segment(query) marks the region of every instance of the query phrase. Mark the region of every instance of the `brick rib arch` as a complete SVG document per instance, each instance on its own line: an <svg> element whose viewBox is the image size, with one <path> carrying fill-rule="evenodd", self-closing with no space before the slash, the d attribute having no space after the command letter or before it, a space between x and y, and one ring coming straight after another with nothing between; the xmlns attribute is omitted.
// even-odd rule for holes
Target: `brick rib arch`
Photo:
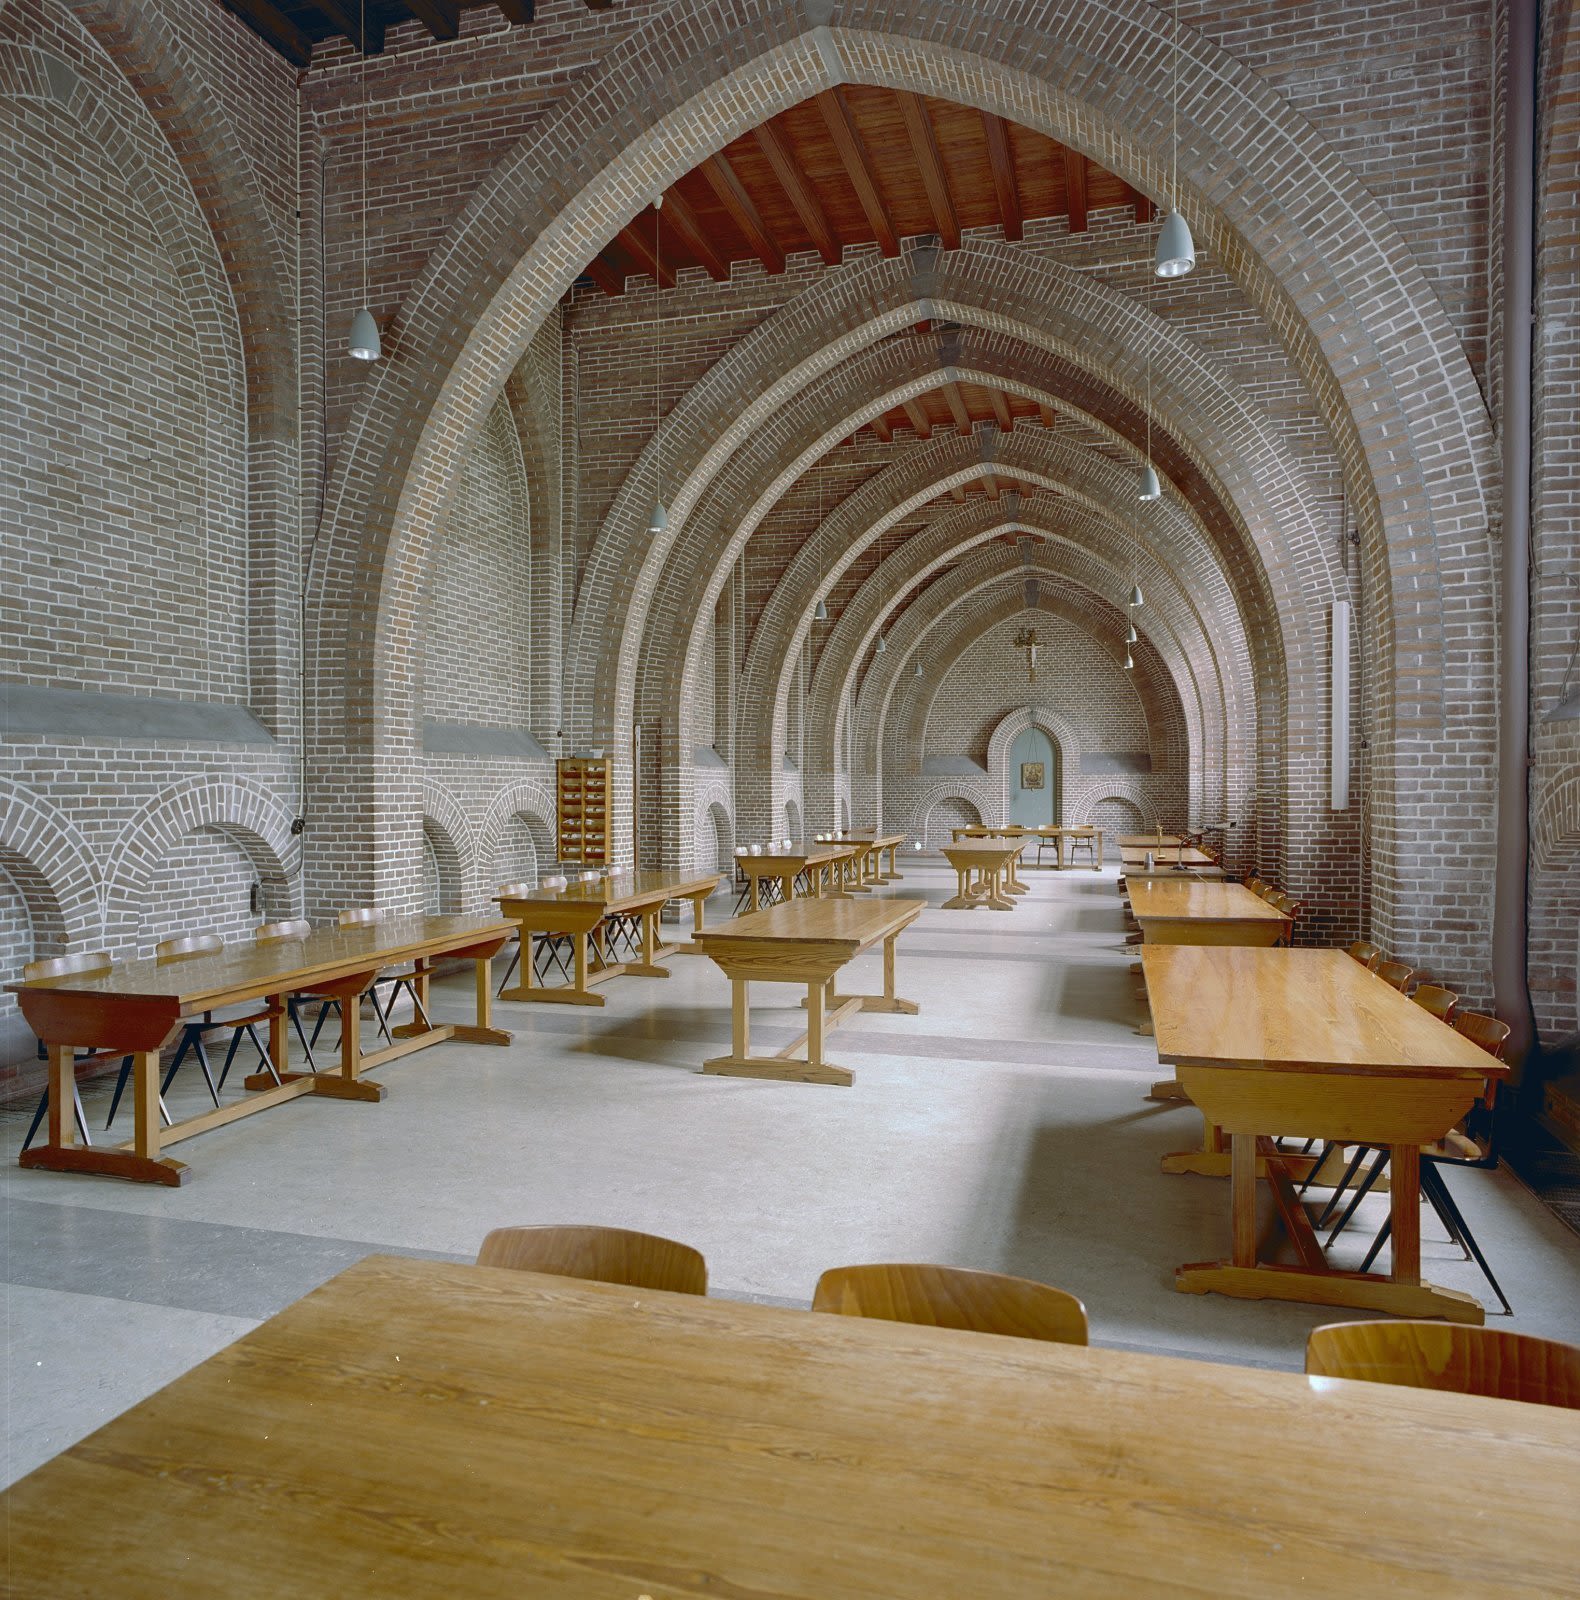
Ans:
<svg viewBox="0 0 1580 1600"><path fill-rule="evenodd" d="M1163 192L1169 83L1166 15L1144 0L1028 0L1012 27L962 0L834 0L822 28L773 0L707 0L639 27L482 185L426 268L393 329L392 356L362 398L339 466L319 562L325 598L314 650L324 664L350 636L376 640L365 660L352 651L345 706L325 707L317 781L332 795L329 762L358 790L335 797L377 819L362 842L357 870L413 880L415 743L411 684L401 681L428 544L466 445L535 330L584 262L659 188L760 120L840 80L930 92L948 82L953 96L1065 141L1155 196ZM1377 707L1381 748L1411 770L1413 810L1429 822L1418 845L1393 821L1390 762L1379 760L1379 856L1408 896L1377 907L1389 932L1451 919L1433 880L1432 818L1490 812L1486 775L1492 733L1472 719L1492 677L1492 652L1473 597L1491 592L1485 491L1491 436L1478 388L1447 318L1383 210L1291 107L1206 39L1189 33L1180 88L1180 200L1197 234L1284 338L1334 432L1360 519L1381 663L1409 654L1424 669L1392 685ZM1469 838L1461 864L1484 900L1490 840ZM1474 750L1442 754L1444 733L1475 726Z"/></svg>
<svg viewBox="0 0 1580 1600"><path fill-rule="evenodd" d="M100 935L103 921L102 876L92 851L73 821L52 802L8 778L0 777L0 858L19 879L34 923L35 945L41 950L46 939L58 945L61 954L69 944L81 944Z"/></svg>

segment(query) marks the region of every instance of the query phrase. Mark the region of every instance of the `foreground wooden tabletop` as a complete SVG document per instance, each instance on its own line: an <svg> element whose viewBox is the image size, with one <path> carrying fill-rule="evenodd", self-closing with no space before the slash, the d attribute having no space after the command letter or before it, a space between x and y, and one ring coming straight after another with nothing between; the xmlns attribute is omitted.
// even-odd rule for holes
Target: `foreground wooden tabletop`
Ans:
<svg viewBox="0 0 1580 1600"><path fill-rule="evenodd" d="M1573 1509L1580 1492L1580 1414L1547 1408L602 1286L509 1271L370 1257L19 1483L6 1495L7 1592L19 1596L213 1597L520 1597L930 1600L1070 1596L1555 1596L1575 1586Z"/></svg>

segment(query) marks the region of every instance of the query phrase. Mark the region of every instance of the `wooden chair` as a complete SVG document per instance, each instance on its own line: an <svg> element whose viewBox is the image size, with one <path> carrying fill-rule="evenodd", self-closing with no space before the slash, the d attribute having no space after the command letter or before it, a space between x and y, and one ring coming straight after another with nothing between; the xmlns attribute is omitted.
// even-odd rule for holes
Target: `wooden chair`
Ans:
<svg viewBox="0 0 1580 1600"><path fill-rule="evenodd" d="M1349 945L1347 953L1369 971L1374 972L1383 958L1383 951L1371 941L1359 940Z"/></svg>
<svg viewBox="0 0 1580 1600"><path fill-rule="evenodd" d="M1303 908L1302 904L1285 892L1277 892L1267 901L1288 918L1285 930L1277 942L1282 946L1288 946L1292 944L1294 926L1298 920Z"/></svg>
<svg viewBox="0 0 1580 1600"><path fill-rule="evenodd" d="M279 1080L273 1061L256 1032L257 1023L270 1021L274 1014L267 1005L263 1010L236 1016L216 1018L211 1010L181 1025L181 1041L163 1079L160 1090L161 1104L189 1051L198 1062L215 1108L219 1108L219 1089L223 1087L243 1034L250 1040L261 1066L278 1084ZM226 946L222 937L208 932L172 937L155 945L155 959L162 964L191 960L221 953ZM222 1027L231 1029L231 1040L217 1085L206 1050L205 1034ZM106 1129L112 1124L133 1066L129 1057L123 1062L113 1094Z"/></svg>
<svg viewBox="0 0 1580 1600"><path fill-rule="evenodd" d="M702 1254L687 1245L642 1232L598 1226L512 1226L491 1231L484 1240L476 1262L481 1266L525 1270L640 1288L698 1295L706 1295L706 1266Z"/></svg>
<svg viewBox="0 0 1580 1600"><path fill-rule="evenodd" d="M1083 828L1081 832L1070 835L1068 857L1072 867L1075 862L1077 850L1084 849L1089 862L1095 865L1095 858L1096 830Z"/></svg>
<svg viewBox="0 0 1580 1600"><path fill-rule="evenodd" d="M1504 1330L1435 1321L1389 1319L1325 1325L1312 1331L1308 1338L1305 1369L1308 1375L1351 1379L1580 1409L1580 1347Z"/></svg>
<svg viewBox="0 0 1580 1600"><path fill-rule="evenodd" d="M1455 992L1441 986L1429 984L1419 984L1410 998L1443 1022L1449 1022L1459 997Z"/></svg>
<svg viewBox="0 0 1580 1600"><path fill-rule="evenodd" d="M924 1264L880 1264L831 1268L820 1276L811 1305L814 1311L1080 1345L1088 1343L1087 1316L1082 1302L1073 1295L1039 1282L994 1273Z"/></svg>
<svg viewBox="0 0 1580 1600"><path fill-rule="evenodd" d="M387 970L380 973L367 992L386 1045L393 1043L388 1022L403 989L410 995L416 1016L427 1029L433 1027L417 985L422 970L414 966L397 972ZM377 925L385 920L386 912L380 907L357 907L343 910L338 915L338 926L347 927ZM389 986L385 1005L380 1006L379 991L382 986Z"/></svg>
<svg viewBox="0 0 1580 1600"><path fill-rule="evenodd" d="M1467 1037L1500 1061L1511 1031L1509 1026L1497 1018L1474 1012L1457 1012L1451 1024L1458 1032Z"/></svg>
<svg viewBox="0 0 1580 1600"><path fill-rule="evenodd" d="M1253 875L1245 880L1244 886L1259 896L1263 895L1267 887L1265 880Z"/></svg>
<svg viewBox="0 0 1580 1600"><path fill-rule="evenodd" d="M1382 961L1373 969L1375 974L1391 987L1403 993L1414 974L1414 969L1405 963L1396 961Z"/></svg>
<svg viewBox="0 0 1580 1600"><path fill-rule="evenodd" d="M1282 892L1275 885L1263 882L1255 891L1259 897L1270 903Z"/></svg>
<svg viewBox="0 0 1580 1600"><path fill-rule="evenodd" d="M534 969L540 979L546 979L545 969L550 965L557 966L562 978L569 978L568 956L573 943L568 935L542 934L537 936L533 951ZM567 879L562 876L542 876L536 884L522 881L500 885L495 897L527 896L542 891L557 891L567 888ZM509 984L520 963L522 951L521 938L518 930L511 959L497 992L502 993Z"/></svg>
<svg viewBox="0 0 1580 1600"><path fill-rule="evenodd" d="M31 981L64 976L107 971L113 964L108 951L94 951L37 960L23 966L23 981ZM49 1105L49 1086L47 1080L22 1147L23 1152L29 1148L47 1114ZM73 1079L73 1109L77 1128L85 1146L92 1143L78 1090ZM90 1062L97 1063L114 1058L101 1052L82 1050L74 1053L74 1069ZM125 1057L122 1064L122 1071L130 1071L132 1058ZM47 1052L40 1041L38 1054L47 1061Z"/></svg>
<svg viewBox="0 0 1580 1600"><path fill-rule="evenodd" d="M307 919L288 919L260 925L253 932L254 944L261 945L303 941L312 934L312 925ZM302 1021L301 1008L325 997L315 995L309 990L286 995L287 1014L303 1048L310 1073L317 1074L316 1062Z"/></svg>

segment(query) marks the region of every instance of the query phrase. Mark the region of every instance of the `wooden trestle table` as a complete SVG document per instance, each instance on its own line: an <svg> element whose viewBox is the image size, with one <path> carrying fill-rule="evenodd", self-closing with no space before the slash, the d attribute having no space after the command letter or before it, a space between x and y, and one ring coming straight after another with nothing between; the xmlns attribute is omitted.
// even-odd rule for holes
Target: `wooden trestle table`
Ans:
<svg viewBox="0 0 1580 1600"><path fill-rule="evenodd" d="M1007 840L971 839L941 847L942 853L957 875L957 893L943 903L943 909L972 909L1013 910L1015 902L1008 896L1027 892L1027 886L1016 876L1016 864L1025 845L1023 841Z"/></svg>
<svg viewBox="0 0 1580 1600"><path fill-rule="evenodd" d="M1178 835L1159 832L1149 834L1122 835L1117 837L1117 843L1121 851L1134 849L1144 851L1148 849L1157 850L1168 847L1178 847L1184 844L1183 838Z"/></svg>
<svg viewBox="0 0 1580 1600"><path fill-rule="evenodd" d="M953 826L951 833L953 842L994 839L1013 839L1029 845L1035 842L1053 843L1056 849L1056 865L1061 870L1074 865L1067 853L1067 845L1077 840L1089 840L1093 845L1092 870L1101 870L1103 863L1103 834L1092 825L1067 826L1063 825L1028 826L1016 824L989 825L985 824Z"/></svg>
<svg viewBox="0 0 1580 1600"><path fill-rule="evenodd" d="M1475 1297L1421 1282L1419 1147L1442 1137L1469 1110L1489 1079L1503 1078L1509 1069L1339 950L1148 946L1142 954L1161 1062L1175 1064L1182 1087L1213 1132L1230 1136L1232 1254L1226 1259L1180 1267L1175 1287L1186 1292L1292 1300L1480 1324L1484 1313ZM1331 1270L1293 1183L1306 1168L1278 1150L1273 1135L1389 1147L1392 1230L1389 1275ZM1264 1175L1300 1265L1270 1265L1259 1260L1255 1182Z"/></svg>
<svg viewBox="0 0 1580 1600"><path fill-rule="evenodd" d="M859 1010L916 1015L918 1004L895 995L895 947L899 934L912 924L927 904L919 899L894 897L871 900L830 899L789 901L736 918L698 935L698 942L732 982L732 1043L729 1055L706 1060L702 1069L708 1073L850 1086L852 1071L825 1061L824 1035L851 1013ZM749 986L752 981L806 984L807 1032L771 1057L750 1055ZM849 960L882 941L885 984L881 995L843 995L837 992L837 976Z"/></svg>
<svg viewBox="0 0 1580 1600"><path fill-rule="evenodd" d="M866 846L861 859L860 883L868 887L901 880L904 876L898 870L896 857L898 849L903 846L906 836L902 833L878 833L871 830L845 835L846 839ZM886 853L888 858L887 870L884 871L882 859Z"/></svg>
<svg viewBox="0 0 1580 1600"><path fill-rule="evenodd" d="M1179 866L1192 867L1210 867L1216 865L1215 857L1197 847L1179 846L1149 847L1123 847L1121 853L1121 862L1125 875L1147 871L1146 859L1149 854L1153 857L1155 867L1161 869Z"/></svg>
<svg viewBox="0 0 1580 1600"><path fill-rule="evenodd" d="M825 893L836 896L847 893L839 884L840 865L858 852L849 844L804 842L788 849L776 848L757 855L740 855L735 858L749 884L749 907L753 912L761 908L761 884L764 879L778 883L782 900L795 899L795 888L804 873L806 880L806 893L813 898L822 898Z"/></svg>
<svg viewBox="0 0 1580 1600"><path fill-rule="evenodd" d="M1181 873L1180 880L1163 877L1139 878L1130 891L1130 905L1147 944L1240 945L1272 946L1288 936L1291 922L1284 914L1241 884L1195 881Z"/></svg>
<svg viewBox="0 0 1580 1600"><path fill-rule="evenodd" d="M305 1094L371 1102L385 1098L385 1086L364 1078L364 1072L452 1037L476 1043L508 1044L511 1034L491 1026L490 958L507 942L512 925L497 914L397 917L373 924L323 929L303 939L231 946L213 955L175 961L140 960L86 973L10 985L31 1028L50 1051L48 1140L20 1154L20 1166L91 1173L175 1186L188 1181L191 1168L162 1154L164 1148ZM160 1052L175 1036L183 1019L263 999L269 1006L269 1051L274 1071L246 1077L247 1098L163 1127L160 1112ZM476 1023L425 1027L419 1020L395 1031L399 1041L373 1053L361 1051L358 1022L361 997L383 969L409 964L419 970L414 982L426 1009L428 969L440 959L472 959L476 968ZM131 1142L113 1146L75 1144L73 1121L74 1053L78 1048L134 1058L134 1133ZM339 1000L343 1022L338 1072L289 1071L286 996L304 991Z"/></svg>
<svg viewBox="0 0 1580 1600"><path fill-rule="evenodd" d="M657 869L616 874L593 882L572 882L564 890L540 889L525 897L499 897L500 910L519 928L523 952L518 986L502 992L500 999L516 1002L541 1002L603 1007L605 999L590 987L621 975L667 978L670 972L659 960L689 947L659 943L658 924L663 907L669 900L688 899L693 903L693 934L704 926L705 903L720 881L720 874L681 874ZM574 964L571 982L552 986L537 982L531 955L531 938L536 934L567 936L573 941ZM640 919L642 945L639 960L611 961L601 939L590 955L589 941L606 918L631 915Z"/></svg>
<svg viewBox="0 0 1580 1600"><path fill-rule="evenodd" d="M1296 1592L1305 1600L1439 1600L1456 1593L1539 1600L1574 1591L1574 1507L1580 1496L1580 1414L1560 1408L933 1328L430 1261L368 1256L21 1481L5 1495L9 1592L20 1600L113 1595L119 1600L302 1600L376 1594L382 1600L772 1596L777 1600L1045 1600L1049 1596L1208 1595L1245 1600Z"/></svg>

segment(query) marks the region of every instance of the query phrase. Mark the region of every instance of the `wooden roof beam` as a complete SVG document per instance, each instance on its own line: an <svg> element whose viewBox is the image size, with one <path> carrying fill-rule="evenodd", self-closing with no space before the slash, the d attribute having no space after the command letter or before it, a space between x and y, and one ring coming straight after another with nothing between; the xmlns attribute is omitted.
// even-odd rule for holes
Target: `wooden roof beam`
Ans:
<svg viewBox="0 0 1580 1600"><path fill-rule="evenodd" d="M960 227L935 133L921 97L909 91L898 91L897 95L913 153L939 234L946 249L958 249L960 244Z"/></svg>
<svg viewBox="0 0 1580 1600"><path fill-rule="evenodd" d="M459 0L402 0L407 8L424 26L435 40L452 40L459 36Z"/></svg>
<svg viewBox="0 0 1580 1600"><path fill-rule="evenodd" d="M600 256L592 259L583 270L608 296L618 297L624 293L624 279L613 270Z"/></svg>
<svg viewBox="0 0 1580 1600"><path fill-rule="evenodd" d="M881 413L872 419L870 425L879 439L886 444L893 442L893 429L886 415Z"/></svg>
<svg viewBox="0 0 1580 1600"><path fill-rule="evenodd" d="M1018 241L1023 237L1023 212L1016 182L1006 123L1001 118L985 111L980 113L985 131L988 152L1002 228L1007 240Z"/></svg>
<svg viewBox="0 0 1580 1600"><path fill-rule="evenodd" d="M495 0L500 11L512 25L524 25L532 23L535 19L535 0Z"/></svg>
<svg viewBox="0 0 1580 1600"><path fill-rule="evenodd" d="M952 485L949 491L950 496L958 503L964 503L967 497L966 486L960 484Z"/></svg>
<svg viewBox="0 0 1580 1600"><path fill-rule="evenodd" d="M1125 186L1133 206L1135 222L1139 225L1149 224L1155 219L1156 209L1150 198L1126 183Z"/></svg>
<svg viewBox="0 0 1580 1600"><path fill-rule="evenodd" d="M972 424L964 399L957 382L949 381L943 385L943 393L952 415L958 432L965 437L972 433Z"/></svg>
<svg viewBox="0 0 1580 1600"><path fill-rule="evenodd" d="M361 19L365 9L355 0L312 0L313 7L364 56L380 54L384 48L384 23L377 17L369 17L364 31Z"/></svg>
<svg viewBox="0 0 1580 1600"><path fill-rule="evenodd" d="M1069 229L1070 233L1082 233L1088 230L1088 179L1087 160L1080 152L1066 148L1064 154Z"/></svg>
<svg viewBox="0 0 1580 1600"><path fill-rule="evenodd" d="M995 418L1001 431L1008 433L1013 430L1014 420L1005 394L997 388L992 388L988 392Z"/></svg>
<svg viewBox="0 0 1580 1600"><path fill-rule="evenodd" d="M247 23L293 65L304 68L311 64L312 40L269 0L223 0L225 7Z"/></svg>
<svg viewBox="0 0 1580 1600"><path fill-rule="evenodd" d="M734 223L746 239L768 273L778 274L784 271L784 254L774 239L734 170L721 152L705 160L700 169Z"/></svg>
<svg viewBox="0 0 1580 1600"><path fill-rule="evenodd" d="M931 438L933 433L933 423L917 399L910 399L903 402L903 409L920 439L926 440Z"/></svg>
<svg viewBox="0 0 1580 1600"><path fill-rule="evenodd" d="M996 476L991 472L984 472L981 479L989 499L996 502L1000 500L1000 489Z"/></svg>
<svg viewBox="0 0 1580 1600"><path fill-rule="evenodd" d="M818 93L816 101L869 224L885 256L892 257L899 255L898 237L879 188L876 175L846 100L838 86Z"/></svg>
<svg viewBox="0 0 1580 1600"><path fill-rule="evenodd" d="M714 248L699 220L678 191L670 190L665 193L662 214L667 218L681 242L697 259L715 281L728 282L730 277L729 265Z"/></svg>
<svg viewBox="0 0 1580 1600"><path fill-rule="evenodd" d="M754 140L765 157L805 229L814 242L826 265L838 266L842 259L842 244L836 236L818 197L779 130L770 121L753 130Z"/></svg>
<svg viewBox="0 0 1580 1600"><path fill-rule="evenodd" d="M654 247L641 237L637 225L637 220L620 230L616 240L646 273L654 277L663 288L673 288L675 283L673 268L669 263L661 263L654 251Z"/></svg>
<svg viewBox="0 0 1580 1600"><path fill-rule="evenodd" d="M1038 410L1042 426L1052 429L1055 425L1055 414L1052 407L1046 403L1039 403Z"/></svg>

